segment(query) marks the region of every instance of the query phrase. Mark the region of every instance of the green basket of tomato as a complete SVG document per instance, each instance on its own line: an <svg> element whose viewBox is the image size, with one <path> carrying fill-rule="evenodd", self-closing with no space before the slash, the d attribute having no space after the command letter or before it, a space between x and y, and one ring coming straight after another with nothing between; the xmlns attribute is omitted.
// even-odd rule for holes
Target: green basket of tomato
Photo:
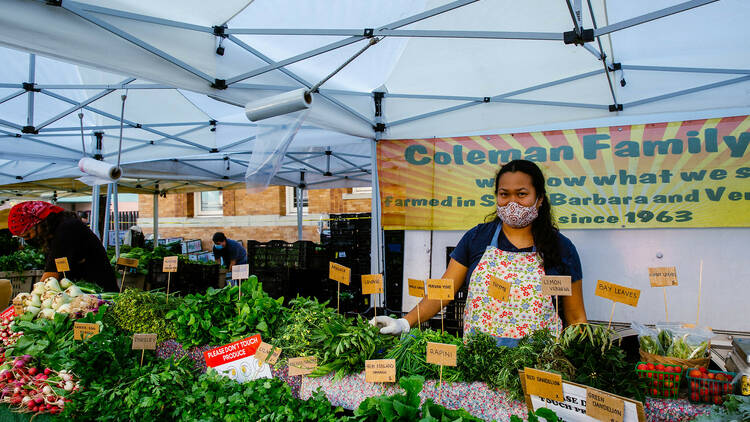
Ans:
<svg viewBox="0 0 750 422"><path fill-rule="evenodd" d="M735 377L736 373L708 370L705 367L686 369L686 376L689 388L688 399L694 403L710 403L720 405L723 403L724 395L733 393L733 388L732 381Z"/></svg>
<svg viewBox="0 0 750 422"><path fill-rule="evenodd" d="M682 376L682 366L657 364L642 362L637 362L636 371L639 378L644 380L646 384L645 391L645 395L657 398L667 398L674 399L678 398L679 387Z"/></svg>

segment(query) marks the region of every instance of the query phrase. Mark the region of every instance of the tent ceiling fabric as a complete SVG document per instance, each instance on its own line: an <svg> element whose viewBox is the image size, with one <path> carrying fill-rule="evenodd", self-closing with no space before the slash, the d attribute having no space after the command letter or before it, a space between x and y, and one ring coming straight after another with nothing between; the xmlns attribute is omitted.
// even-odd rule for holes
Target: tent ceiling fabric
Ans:
<svg viewBox="0 0 750 422"><path fill-rule="evenodd" d="M383 38L323 85L306 121L293 142L274 183L296 185L302 169L309 188L370 185L371 139L420 138L506 132L519 128L569 126L577 122L698 111L750 109L750 55L748 51L750 3L740 0L656 0L645 2L510 0L411 1L387 0L376 2L278 0L228 1L215 4L191 0L183 2L135 2L119 0L46 2L25 0L1 0L0 43L11 49L0 49L4 64L0 77L0 184L59 178L70 179L80 175L74 164L82 156L78 109L83 107L86 146L90 153L94 131L103 131L104 160L116 160L122 94L127 93L122 161L127 175L144 179L241 182L259 127L246 119L242 108L248 101L316 84L365 45L369 36ZM574 31L575 4L581 5L579 26L599 37L582 45L564 44L564 33ZM29 93L23 88L24 82L33 82L40 91ZM381 106L376 110L375 92L384 92ZM38 130L38 134L23 132L26 125ZM378 122L386 125L383 132L374 131ZM27 112L33 95L33 117Z"/></svg>

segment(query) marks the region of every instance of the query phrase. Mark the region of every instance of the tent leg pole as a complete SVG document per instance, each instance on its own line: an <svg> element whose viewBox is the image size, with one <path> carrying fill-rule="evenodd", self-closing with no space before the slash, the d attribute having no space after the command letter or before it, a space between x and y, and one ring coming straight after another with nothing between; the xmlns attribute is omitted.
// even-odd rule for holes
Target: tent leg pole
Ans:
<svg viewBox="0 0 750 422"><path fill-rule="evenodd" d="M298 186L294 189L296 189L296 197L297 201L296 205L297 215L298 238L299 242L303 240L303 227L302 222L304 202L303 201L303 188Z"/></svg>
<svg viewBox="0 0 750 422"><path fill-rule="evenodd" d="M99 185L94 185L92 188L92 192L91 209L89 219L89 224L92 231L99 238L99 232L98 227L99 223L98 219L99 213L99 201L100 189Z"/></svg>
<svg viewBox="0 0 750 422"><path fill-rule="evenodd" d="M118 186L116 182L112 184L113 188L113 210L115 241L115 254L118 259L120 255L120 219L119 221Z"/></svg>
<svg viewBox="0 0 750 422"><path fill-rule="evenodd" d="M379 190L377 164L377 139L371 140L371 165L372 187L371 210L371 273L374 274L382 273L384 278L383 289L383 296L371 295L373 301L380 300L379 306L386 307L388 302L385 300L387 292L387 286L384 262L383 247L383 234L381 228L380 195Z"/></svg>
<svg viewBox="0 0 750 422"><path fill-rule="evenodd" d="M154 246L153 244L154 250L158 245L159 232L158 221L159 212L158 205L158 197L159 195L157 191L153 196L153 232Z"/></svg>
<svg viewBox="0 0 750 422"><path fill-rule="evenodd" d="M102 242L105 249L107 248L108 244L108 239L110 220L110 208L112 192L112 185L111 183L107 185L107 193L105 205L105 211L103 228L102 233Z"/></svg>

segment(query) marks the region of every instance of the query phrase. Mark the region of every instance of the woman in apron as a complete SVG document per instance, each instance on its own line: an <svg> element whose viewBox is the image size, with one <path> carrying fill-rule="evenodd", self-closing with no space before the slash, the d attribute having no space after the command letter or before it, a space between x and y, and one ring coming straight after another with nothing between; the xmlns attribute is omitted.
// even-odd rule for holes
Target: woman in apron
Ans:
<svg viewBox="0 0 750 422"><path fill-rule="evenodd" d="M524 160L514 160L502 166L495 179L495 193L497 201L497 213L492 215L492 221L476 226L465 234L453 252L447 269L441 278L455 280L454 289L456 293L465 283L469 283L464 316L464 336L479 331L495 336L498 345L515 346L522 337L540 329L561 330L563 326L586 322L586 317L582 294L582 274L580 260L572 242L558 231L553 222L543 174L535 163ZM370 321L381 328L381 333L397 335L409 331L410 327L429 319L440 311L440 301L425 298L418 304L419 313L416 308L399 320L381 315ZM556 309L553 298L541 294L541 279L542 275L570 275L572 280L572 295L560 297L560 309ZM500 301L490 296L488 291L492 277L511 283L508 301Z"/></svg>

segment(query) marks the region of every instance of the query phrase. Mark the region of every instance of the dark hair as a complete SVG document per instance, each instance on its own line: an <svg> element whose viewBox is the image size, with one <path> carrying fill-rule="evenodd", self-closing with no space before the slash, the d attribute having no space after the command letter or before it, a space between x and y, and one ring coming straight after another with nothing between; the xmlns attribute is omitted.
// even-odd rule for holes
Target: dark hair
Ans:
<svg viewBox="0 0 750 422"><path fill-rule="evenodd" d="M62 223L69 220L79 220L79 219L76 213L69 211L63 211L56 213L51 213L44 219L36 225L37 232L37 236L32 243L36 243L46 255L49 253L51 244L58 226Z"/></svg>
<svg viewBox="0 0 750 422"><path fill-rule="evenodd" d="M534 244L541 257L545 270L562 267L562 262L558 234L558 229L552 217L551 207L546 192L544 175L539 167L533 162L526 160L513 160L502 166L495 177L495 196L497 196L499 187L499 181L502 175L509 172L521 172L530 176L538 198L542 198L542 203L538 211L538 216L533 222L531 227ZM499 219L496 213L487 216L486 221L494 221Z"/></svg>
<svg viewBox="0 0 750 422"><path fill-rule="evenodd" d="M216 232L213 236L212 240L213 240L214 243L226 241L227 239L223 232Z"/></svg>

